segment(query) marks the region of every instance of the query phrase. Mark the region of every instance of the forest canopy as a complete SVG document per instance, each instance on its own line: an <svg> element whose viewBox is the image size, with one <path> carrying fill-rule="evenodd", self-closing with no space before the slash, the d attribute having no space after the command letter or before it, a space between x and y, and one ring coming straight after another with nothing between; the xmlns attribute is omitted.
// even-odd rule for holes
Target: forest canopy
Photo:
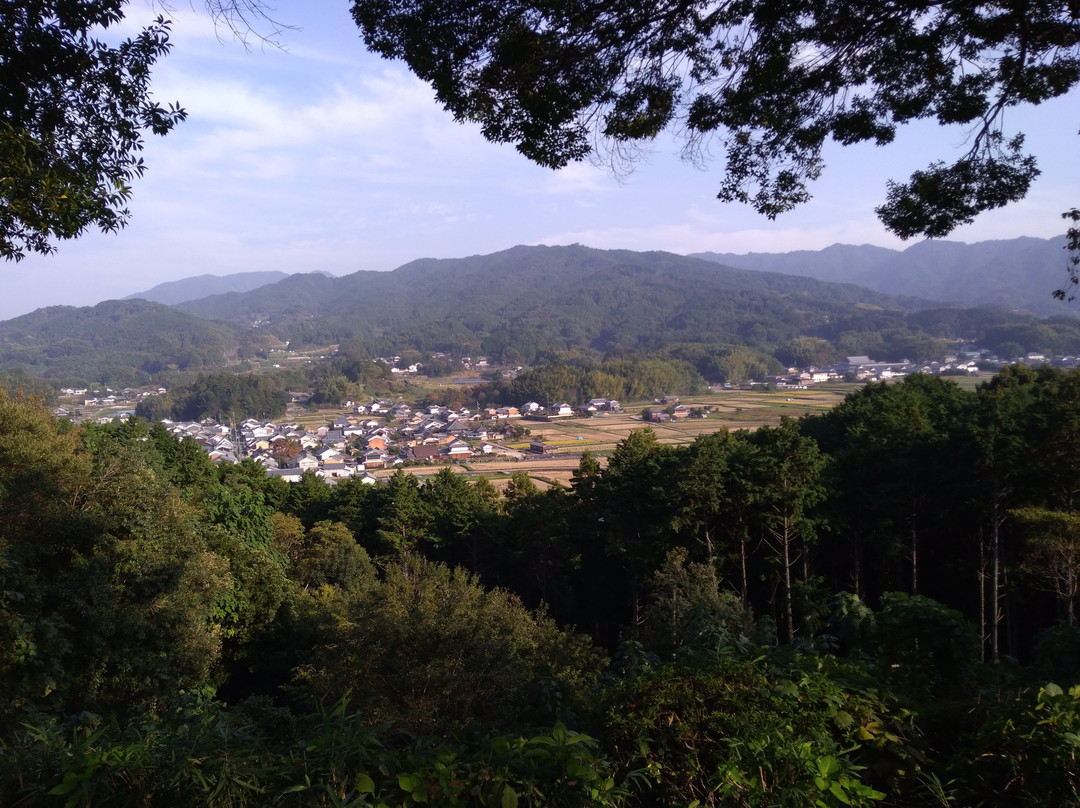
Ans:
<svg viewBox="0 0 1080 808"><path fill-rule="evenodd" d="M446 468L422 479L399 471L374 487L353 478L331 485L312 473L289 485L250 461L215 466L197 445L137 419L105 426L54 421L39 403L0 396L0 803L143 805L163 793L184 804L522 805L643 807L652 805L799 806L1067 805L1076 801L1080 682L1077 418L1080 411L1080 372L1012 367L973 391L929 375L863 386L827 413L752 432L715 432L682 447L663 444L649 428L632 432L603 462L585 453L569 487L542 489L521 471L503 489Z"/></svg>

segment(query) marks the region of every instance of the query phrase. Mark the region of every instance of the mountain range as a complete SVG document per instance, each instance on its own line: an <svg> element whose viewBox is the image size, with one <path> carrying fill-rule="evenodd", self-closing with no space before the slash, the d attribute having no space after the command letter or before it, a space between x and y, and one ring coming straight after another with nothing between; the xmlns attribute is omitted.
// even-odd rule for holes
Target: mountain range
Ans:
<svg viewBox="0 0 1080 808"><path fill-rule="evenodd" d="M958 242L926 240L901 251L872 246L834 245L819 251L797 251L785 253L695 253L696 257L730 267L803 276L825 281L855 284L884 293L918 296L968 306L994 306L1026 310L1041 316L1077 314L1077 309L1054 299L1051 292L1066 285L1068 260L1065 236L1051 239L1021 238L965 244Z"/></svg>
<svg viewBox="0 0 1080 808"><path fill-rule="evenodd" d="M143 300L107 301L93 307L51 307L0 323L0 369L20 367L35 376L56 379L102 379L138 383L161 371L205 369L223 364L226 356L252 357L285 339L295 347L348 344L354 354L367 357L410 350L484 354L501 361L526 364L557 356L646 354L672 350L715 351L742 344L780 358L783 346L808 335L845 352L914 355L926 352L928 341L947 339L987 340L1032 350L1069 351L1080 324L1070 316L1049 324L1020 309L1026 300L1050 299L1050 289L1063 284L1064 272L1052 276L1046 269L1064 256L1055 240L1020 239L973 246L931 241L899 252L872 247L836 246L817 253L699 257L588 248L581 245L517 247L488 255L457 259L420 259L388 272L359 272L339 278L316 272L287 275L271 283L179 302L174 306ZM1009 310L967 309L927 299L936 291L945 299L992 300L989 278L1005 274L1008 266L1016 278ZM247 273L218 279L193 278L143 294L187 296L195 290L273 281L278 273ZM854 277L883 286L921 290L923 295L897 294L835 280ZM1075 314L1075 308L1058 303L1057 313ZM726 266L739 261L754 268ZM937 275L967 279L948 282ZM806 277L815 273L833 280Z"/></svg>
<svg viewBox="0 0 1080 808"><path fill-rule="evenodd" d="M222 276L207 274L159 284L148 290L125 296L123 300L140 299L172 306L188 301L195 300L205 297L232 292L243 293L284 279L290 274L279 271L263 271L257 272L236 273Z"/></svg>

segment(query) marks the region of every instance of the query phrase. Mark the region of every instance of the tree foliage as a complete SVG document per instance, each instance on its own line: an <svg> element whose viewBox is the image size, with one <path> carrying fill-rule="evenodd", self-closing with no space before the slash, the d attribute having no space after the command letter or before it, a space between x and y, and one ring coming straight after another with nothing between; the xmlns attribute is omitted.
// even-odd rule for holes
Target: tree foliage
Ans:
<svg viewBox="0 0 1080 808"><path fill-rule="evenodd" d="M268 419L282 416L289 401L289 395L272 377L252 374L200 374L191 383L173 388L169 393L144 399L136 406L136 414L151 421L166 417L179 420L195 421L210 418L224 422L255 418Z"/></svg>
<svg viewBox="0 0 1080 808"><path fill-rule="evenodd" d="M75 2L36 1L5 4L0 12L0 221L0 255L17 261L30 252L49 253L55 250L54 240L75 238L93 225L112 232L124 226L131 215L125 206L131 194L130 183L143 174L145 167L140 155L143 131L164 135L187 116L177 104L162 106L150 97L150 68L169 51L169 23L161 18L131 38L112 46L102 40L103 31L122 22L124 0L82 0Z"/></svg>
<svg viewBox="0 0 1080 808"><path fill-rule="evenodd" d="M330 485L312 473L295 485L269 478L253 463L215 467L198 449L134 418L104 427L55 422L38 402L0 398L0 804L142 804L160 794L191 804L670 805L1054 805L1075 803L1080 637L1068 621L1077 593L1076 371L1017 368L974 390L929 377L861 388L830 413L756 432L717 432L686 446L668 445L649 428L632 432L606 459L584 455L570 487L541 490L522 472L501 496L490 482L444 471L422 480L401 473L374 487L350 479ZM861 566L861 596L851 592L852 570Z"/></svg>
<svg viewBox="0 0 1080 808"><path fill-rule="evenodd" d="M718 198L747 203L771 218L809 199L808 184L822 173L824 143L892 142L900 125L923 118L970 127L968 150L952 163L935 162L903 183L892 183L878 215L898 235L942 236L980 212L1022 198L1038 170L1034 158L1023 151L1023 135L1005 133L1002 119L1009 108L1062 96L1080 79L1080 21L1074 4L959 3L877 2L768 2L612 3L590 0L571 4L533 0L510 2L399 2L395 0L353 0L353 15L369 48L385 57L401 59L435 90L438 101L460 121L477 121L489 141L513 143L522 154L541 165L560 167L591 154L597 141L606 143L617 159L669 129L682 134L688 155L699 159L717 139L725 161Z"/></svg>

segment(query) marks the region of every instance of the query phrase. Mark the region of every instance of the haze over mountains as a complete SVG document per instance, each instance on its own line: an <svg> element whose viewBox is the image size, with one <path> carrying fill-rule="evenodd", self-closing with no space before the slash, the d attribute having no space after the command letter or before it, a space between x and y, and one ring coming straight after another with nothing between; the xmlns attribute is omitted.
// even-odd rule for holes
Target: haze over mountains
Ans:
<svg viewBox="0 0 1080 808"><path fill-rule="evenodd" d="M961 339L1055 353L1080 351L1076 306L1052 301L1051 290L1063 285L1065 253L1059 240L1020 239L972 245L939 242L919 244L901 253L872 247L836 246L820 252L700 258L665 253L591 249L580 245L517 247L488 255L456 259L420 259L388 272L359 272L339 278L316 272L279 277L280 272L194 278L150 290L143 295L186 297L208 289L254 287L185 300L173 306L142 300L107 301L92 307L50 307L0 323L0 369L20 367L32 375L55 379L91 378L140 379L171 369L193 371L223 365L227 357L253 358L286 340L295 347L349 344L356 355L373 356L412 350L485 355L523 365L559 356L652 354L659 352L714 351L741 345L778 357L792 354L783 346L803 337L827 341L840 353L915 356L932 353L933 341ZM1008 310L965 309L950 302L962 297L970 301L999 300ZM1034 309L1068 316L1048 324L1027 313ZM867 286L834 282L841 278L858 278ZM755 270L725 266L718 262L752 264ZM913 294L872 290L871 283Z"/></svg>
<svg viewBox="0 0 1080 808"><path fill-rule="evenodd" d="M125 296L123 300L141 299L172 306L188 301L231 292L243 293L270 284L275 283L289 277L289 273L277 271L236 273L222 276L207 274L159 284L148 290Z"/></svg>
<svg viewBox="0 0 1080 808"><path fill-rule="evenodd" d="M1063 314L1076 315L1078 310L1053 299L1052 291L1065 285L1067 268L1066 238L1062 236L1054 239L1022 238L966 244L958 242L926 240L901 251L872 246L833 245L823 250L782 253L753 253L741 255L726 253L696 253L697 257L731 267L804 276L832 282L852 283L886 293L916 296L970 306L1000 306L1009 309L1025 309L1042 316Z"/></svg>
<svg viewBox="0 0 1080 808"><path fill-rule="evenodd" d="M863 245L836 244L822 250L779 253L696 253L689 256L738 269L794 275L830 282L855 284L875 291L971 306L997 306L1030 311L1041 316L1076 313L1075 309L1052 299L1052 291L1065 285L1067 262L1064 236L1052 239L1024 238L967 244L947 241L922 241L902 250ZM281 281L291 276L283 272L270 271L217 275L206 274L157 285L151 289L129 295L123 299L140 298L172 306L230 293L243 294ZM404 265L418 271L440 265L439 259L424 259ZM366 272L365 276L392 274ZM215 310L224 304L214 301Z"/></svg>

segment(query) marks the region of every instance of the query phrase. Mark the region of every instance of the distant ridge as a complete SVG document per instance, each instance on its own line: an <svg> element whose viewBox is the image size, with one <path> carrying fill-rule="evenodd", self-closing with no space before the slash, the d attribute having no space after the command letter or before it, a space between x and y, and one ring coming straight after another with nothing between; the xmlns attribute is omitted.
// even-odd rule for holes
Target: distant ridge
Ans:
<svg viewBox="0 0 1080 808"><path fill-rule="evenodd" d="M244 293L266 285L276 283L288 277L289 273L278 271L256 271L258 272L237 273L221 276L206 274L159 284L148 290L125 296L124 300L141 299L172 306L189 301L218 294L233 292Z"/></svg>
<svg viewBox="0 0 1080 808"><path fill-rule="evenodd" d="M1025 310L1041 316L1061 315L1079 316L1080 309L1053 299L1052 292L1066 284L1067 254L1065 250L1065 236L1049 239L1025 237L968 244L958 242L930 240L917 243L902 251L872 246L833 245L820 251L800 251L785 253L695 253L694 257L737 268L802 276L835 283L851 283L884 293L922 297L970 306L992 306L1015 310Z"/></svg>
<svg viewBox="0 0 1080 808"><path fill-rule="evenodd" d="M33 377L142 385L159 376L223 367L227 360L265 358L270 347L287 341L292 348L338 346L347 361L414 350L487 357L501 364L532 365L560 357L611 357L662 356L707 363L740 345L789 366L817 339L846 354L871 354L886 361L939 355L945 340L964 340L1013 357L1028 352L1080 355L1079 307L1060 304L1055 322L1016 310L1026 300L1043 298L1040 288L1021 296L1032 266L1057 264L1064 256L1050 240L1028 239L975 245L929 242L902 252L850 246L778 257L805 273L826 254L834 274L877 273L880 285L903 271L914 275L916 288L990 292L982 278L1013 273L1011 309L953 305L783 272L742 269L674 253L594 249L581 246L520 246L487 255L455 259L420 259L388 272L363 271L340 277L301 272L248 291L222 293L172 306L143 300L108 301L88 308L50 307L0 323L0 369L20 367ZM1043 288L1061 285L1063 278L1051 273ZM753 257L768 267L776 256ZM944 284L949 277L961 279L955 288Z"/></svg>

